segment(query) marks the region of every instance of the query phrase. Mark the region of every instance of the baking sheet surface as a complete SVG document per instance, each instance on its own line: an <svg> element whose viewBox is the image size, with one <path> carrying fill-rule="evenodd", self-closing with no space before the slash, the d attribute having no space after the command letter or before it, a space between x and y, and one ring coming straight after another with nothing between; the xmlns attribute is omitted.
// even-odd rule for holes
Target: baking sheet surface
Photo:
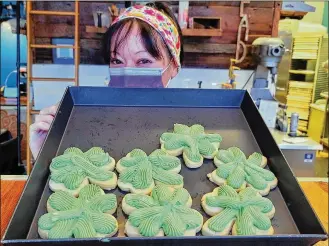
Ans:
<svg viewBox="0 0 329 246"><path fill-rule="evenodd" d="M202 124L208 133L219 133L223 138L220 148L225 149L234 146L238 147L247 155L260 150L244 116L241 109L223 108L161 108L139 107L91 107L75 106L69 120L58 151L58 156L68 147L77 147L85 151L94 146L102 147L117 161L135 148L143 149L148 154L160 147L159 140L161 133L171 131L175 123L188 124ZM192 196L193 202L192 207L202 213L205 221L210 217L203 212L200 202L203 195L213 190L217 186L209 181L206 175L214 170L215 166L211 160L205 160L204 164L199 169L189 169L182 163L182 170L180 174L184 176L184 186ZM299 234L298 230L278 188L276 188L267 196L273 203L276 209L276 213L272 221L273 226L276 234ZM38 238L37 227L38 218L46 212L46 201L51 193L48 186L46 186L28 235L28 239ZM119 207L114 215L119 221L119 231L117 236L124 236L124 225L127 218L122 212L121 203L124 194L118 188L111 192L117 195Z"/></svg>

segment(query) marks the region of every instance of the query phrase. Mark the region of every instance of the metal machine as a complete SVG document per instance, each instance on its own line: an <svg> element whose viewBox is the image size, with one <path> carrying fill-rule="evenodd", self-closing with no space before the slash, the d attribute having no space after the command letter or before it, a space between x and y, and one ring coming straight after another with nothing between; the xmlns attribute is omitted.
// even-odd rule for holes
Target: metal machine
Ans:
<svg viewBox="0 0 329 246"><path fill-rule="evenodd" d="M275 89L275 77L277 73L277 69L280 62L285 52L285 48L284 44L282 40L278 38L257 38L252 44L252 53L254 58L258 64L255 72L253 86L251 90L251 95L255 102L258 107L261 100L267 100L274 101Z"/></svg>

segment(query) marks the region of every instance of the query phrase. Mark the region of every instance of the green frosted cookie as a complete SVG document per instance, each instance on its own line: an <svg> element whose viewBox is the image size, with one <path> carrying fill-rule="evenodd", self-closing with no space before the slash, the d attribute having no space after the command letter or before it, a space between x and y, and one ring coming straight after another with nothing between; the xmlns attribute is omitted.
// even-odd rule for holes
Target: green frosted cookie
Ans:
<svg viewBox="0 0 329 246"><path fill-rule="evenodd" d="M134 149L125 157L124 157L117 163L116 170L120 173L118 183L119 188L125 191L142 194L149 194L153 189L155 184L166 184L175 187L183 187L183 177L177 173L180 173L181 165L180 160L176 157L171 156L162 150L156 150L148 156L145 152L139 149Z"/></svg>
<svg viewBox="0 0 329 246"><path fill-rule="evenodd" d="M202 234L205 236L221 236L228 235L232 231L232 235L273 235L274 230L271 224L271 220L275 213L275 209L272 203L269 199L261 197L261 196L256 190L251 187L244 189L238 193L231 187L227 185L222 186L214 189L212 193L208 193L203 196L201 200L201 204L205 212L212 217L206 221L202 228Z"/></svg>
<svg viewBox="0 0 329 246"><path fill-rule="evenodd" d="M114 189L117 184L117 175L111 171L115 168L115 163L114 159L98 147L94 147L84 153L79 148L72 147L65 150L64 154L56 157L52 161L50 165L50 170L51 172L49 184L50 189L54 191L66 191L76 196L79 192L79 190L90 183L97 184L102 188L108 190Z"/></svg>
<svg viewBox="0 0 329 246"><path fill-rule="evenodd" d="M174 131L171 133L163 133L160 138L161 148L171 155L176 156L183 154L183 158L186 165L190 168L196 168L200 167L203 163L203 158L209 159L213 159L217 152L221 142L223 138L218 134L211 134L205 133L205 128L201 125L195 124L190 127L185 125L179 124L174 124Z"/></svg>
<svg viewBox="0 0 329 246"><path fill-rule="evenodd" d="M203 216L198 211L191 209L192 201L191 197L186 189L182 188L175 188L165 185L156 185L152 192L151 196L139 194L126 194L122 202L122 208L125 213L129 215L128 220L125 225L125 233L130 237L141 237L139 236L150 237L167 236L171 237L186 236L195 236L201 229L203 222Z"/></svg>
<svg viewBox="0 0 329 246"><path fill-rule="evenodd" d="M41 238L46 239L71 238L83 238L106 237L112 237L118 230L118 221L111 215L116 211L117 205L117 200L115 194L105 194L104 192L99 186L91 184L83 187L80 191L77 198L65 191L59 191L52 194L47 201L47 209L48 213L41 216L38 221L38 232Z"/></svg>
<svg viewBox="0 0 329 246"><path fill-rule="evenodd" d="M226 150L219 150L217 154L214 159L214 163L218 168L214 171L207 175L211 181L219 185L227 184L232 187L238 191L246 187L246 186L250 186L257 190L260 194L264 196L268 194L270 190L276 187L278 181L274 174L270 171L263 168L266 165L267 161L265 157L258 153L254 153L247 159L243 152L239 148L235 147L232 147Z"/></svg>

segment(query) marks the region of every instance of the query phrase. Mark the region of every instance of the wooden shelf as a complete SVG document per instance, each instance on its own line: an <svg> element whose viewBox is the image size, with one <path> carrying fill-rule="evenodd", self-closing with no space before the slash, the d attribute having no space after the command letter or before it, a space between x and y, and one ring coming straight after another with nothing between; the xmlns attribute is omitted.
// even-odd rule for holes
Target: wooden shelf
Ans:
<svg viewBox="0 0 329 246"><path fill-rule="evenodd" d="M328 92L324 92L320 93L320 96L326 99L328 99Z"/></svg>
<svg viewBox="0 0 329 246"><path fill-rule="evenodd" d="M321 142L324 146L328 148L328 138L323 138L322 137Z"/></svg>
<svg viewBox="0 0 329 246"><path fill-rule="evenodd" d="M48 82L74 82L77 80L74 78L49 78L35 77L31 77L31 81L35 81Z"/></svg>
<svg viewBox="0 0 329 246"><path fill-rule="evenodd" d="M17 98L6 98L2 96L0 96L0 106L16 106L17 104ZM20 102L21 106L26 106L27 104L27 100L26 96L21 96L20 98Z"/></svg>
<svg viewBox="0 0 329 246"><path fill-rule="evenodd" d="M86 26L86 32L89 33L104 33L109 29L106 27L100 27L90 26Z"/></svg>
<svg viewBox="0 0 329 246"><path fill-rule="evenodd" d="M183 36L187 36L202 37L218 37L222 36L222 30L220 29L183 29L182 32Z"/></svg>
<svg viewBox="0 0 329 246"><path fill-rule="evenodd" d="M311 70L289 70L290 73L295 74L311 75L314 75L315 73L315 71Z"/></svg>
<svg viewBox="0 0 329 246"><path fill-rule="evenodd" d="M36 15L49 15L66 16L75 16L76 14L75 12L71 12L59 11L52 11L36 10L32 10L28 13Z"/></svg>
<svg viewBox="0 0 329 246"><path fill-rule="evenodd" d="M30 47L33 48L45 48L49 49L58 48L64 48L75 49L76 47L72 45L59 45L43 44L31 44Z"/></svg>

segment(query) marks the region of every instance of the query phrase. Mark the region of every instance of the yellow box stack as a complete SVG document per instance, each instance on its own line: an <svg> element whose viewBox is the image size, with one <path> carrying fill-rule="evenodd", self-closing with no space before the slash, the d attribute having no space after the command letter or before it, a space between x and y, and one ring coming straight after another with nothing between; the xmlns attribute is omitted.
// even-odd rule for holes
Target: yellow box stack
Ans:
<svg viewBox="0 0 329 246"><path fill-rule="evenodd" d="M293 112L299 113L299 121L298 128L300 131L307 132L309 116L310 114L310 105L313 99L314 79L316 72L316 67L317 59L319 51L320 40L321 36L295 36L294 38L292 60L292 66L289 71L290 75L289 87L288 91L287 100L287 116L290 117Z"/></svg>

